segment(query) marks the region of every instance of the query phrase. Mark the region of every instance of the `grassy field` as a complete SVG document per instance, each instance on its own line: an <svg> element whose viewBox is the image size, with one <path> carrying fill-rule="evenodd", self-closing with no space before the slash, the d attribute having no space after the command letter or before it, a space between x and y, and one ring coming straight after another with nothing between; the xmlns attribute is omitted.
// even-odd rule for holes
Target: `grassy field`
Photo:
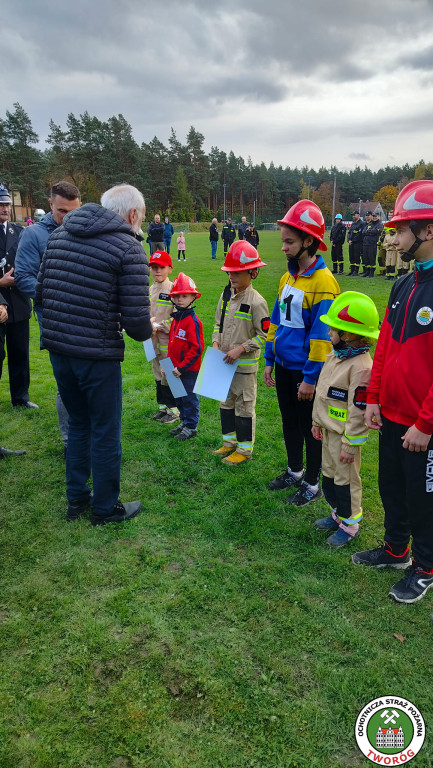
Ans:
<svg viewBox="0 0 433 768"><path fill-rule="evenodd" d="M386 594L400 573L352 566L350 552L374 546L383 535L383 514L377 487L377 439L372 434L363 455L364 517L360 538L350 547L332 552L312 522L328 513L325 500L301 509L285 504L287 496L266 490L268 481L285 469L285 455L275 391L266 389L259 374L256 445L253 460L237 468L226 467L211 452L221 444L218 403L202 398L198 438L179 445L168 434L168 428L150 420L155 408L153 377L141 345L127 338L123 377L124 386L122 500L142 499L144 512L131 523L92 528L86 518L72 525L65 522L65 470L55 411L55 385L47 353L39 351L37 323L31 320L31 399L41 406L38 412L11 409L6 376L0 388L1 445L28 450L27 456L0 462L0 498L2 583L0 600L1 700L0 768L343 768L369 765L354 743L354 725L361 707L374 697L390 694L407 697L419 707L429 728L432 723L432 655L431 594L414 607L391 603ZM203 294L197 310L204 324L205 340L210 345L215 306L225 283L221 244L217 261L211 261L207 235L196 233L186 237L187 269ZM272 308L279 279L285 266L277 232L261 233L261 255L268 264L255 283ZM357 280L341 278L342 289L368 290L383 316L390 284L383 279ZM433 766L433 746L430 737L411 766L425 768Z"/></svg>

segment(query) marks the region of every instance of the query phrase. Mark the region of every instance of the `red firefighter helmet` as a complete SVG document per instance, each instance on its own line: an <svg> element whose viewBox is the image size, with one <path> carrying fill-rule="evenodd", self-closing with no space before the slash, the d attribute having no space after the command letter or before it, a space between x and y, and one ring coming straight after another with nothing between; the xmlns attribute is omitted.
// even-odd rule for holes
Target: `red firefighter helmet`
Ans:
<svg viewBox="0 0 433 768"><path fill-rule="evenodd" d="M258 252L254 246L245 240L238 240L231 245L226 255L224 264L221 268L222 271L229 272L246 271L268 265L261 261Z"/></svg>
<svg viewBox="0 0 433 768"><path fill-rule="evenodd" d="M192 279L181 271L178 276L174 281L169 295L172 296L182 294L194 294L196 298L200 298L202 293L199 293L195 284Z"/></svg>
<svg viewBox="0 0 433 768"><path fill-rule="evenodd" d="M276 221L280 225L284 225L293 227L298 229L305 233L310 235L319 240L319 250L324 251L328 250L326 245L323 240L325 229L325 222L320 208L313 202L309 200L303 199L294 204L287 212L282 220Z"/></svg>
<svg viewBox="0 0 433 768"><path fill-rule="evenodd" d="M387 222L387 227L395 227L396 223L407 221L425 219L433 220L433 180L418 180L407 184L400 192L396 200L393 213L391 220Z"/></svg>

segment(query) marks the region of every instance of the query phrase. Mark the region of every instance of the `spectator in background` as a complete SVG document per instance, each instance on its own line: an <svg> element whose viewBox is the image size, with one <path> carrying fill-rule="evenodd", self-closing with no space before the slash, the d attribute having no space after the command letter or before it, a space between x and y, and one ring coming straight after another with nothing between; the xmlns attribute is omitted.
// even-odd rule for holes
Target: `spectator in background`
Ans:
<svg viewBox="0 0 433 768"><path fill-rule="evenodd" d="M252 221L247 227L245 234L245 238L243 238L257 249L259 244L259 235Z"/></svg>
<svg viewBox="0 0 433 768"><path fill-rule="evenodd" d="M4 297L0 293L0 325L6 322L8 318L7 307ZM27 452L22 450L14 451L0 446L0 460L7 456L14 456L23 455Z"/></svg>
<svg viewBox="0 0 433 768"><path fill-rule="evenodd" d="M147 232L149 236L147 243L150 237L150 249L151 255L157 250L164 251L164 226L160 218L160 214L155 214L154 221L150 223Z"/></svg>
<svg viewBox="0 0 433 768"><path fill-rule="evenodd" d="M353 213L353 220L347 236L349 245L349 257L350 269L347 275L352 277L358 275L362 256L362 231L364 224L360 216L359 210Z"/></svg>
<svg viewBox="0 0 433 768"><path fill-rule="evenodd" d="M245 239L246 233L247 228L248 230L249 225L247 221L245 216L242 216L241 222L238 226L238 239Z"/></svg>
<svg viewBox="0 0 433 768"><path fill-rule="evenodd" d="M120 522L134 518L142 509L139 501L122 504L119 500L120 485L122 390L121 362L124 357L124 343L122 329L134 340L143 341L151 337L153 330L150 320L149 269L139 233L145 213L144 198L137 189L129 185L117 185L103 194L100 205L90 203L69 214L61 227L51 235L43 258L36 288L36 301L43 309L42 339L48 350L60 393L69 415L69 437L66 457L67 521L77 520L90 504L91 493L87 483L91 473L93 477L92 525Z"/></svg>
<svg viewBox="0 0 433 768"><path fill-rule="evenodd" d="M221 236L223 241L224 255L224 259L230 246L234 241L236 237L236 232L230 218L228 218L222 227L222 231Z"/></svg>
<svg viewBox="0 0 433 768"><path fill-rule="evenodd" d="M172 237L174 233L174 229L172 225L169 220L169 216L166 216L164 222L164 249L166 253L170 254L170 246Z"/></svg>
<svg viewBox="0 0 433 768"><path fill-rule="evenodd" d="M342 274L344 270L343 245L345 241L346 233L346 228L342 221L342 214L336 214L335 218L335 222L331 230L330 236L331 246L331 257L333 266L332 273L335 274L339 273Z"/></svg>
<svg viewBox="0 0 433 768"><path fill-rule="evenodd" d="M211 245L211 258L216 259L217 250L217 246L219 235L217 224L218 224L217 218L213 218L211 225L209 229L209 238Z"/></svg>

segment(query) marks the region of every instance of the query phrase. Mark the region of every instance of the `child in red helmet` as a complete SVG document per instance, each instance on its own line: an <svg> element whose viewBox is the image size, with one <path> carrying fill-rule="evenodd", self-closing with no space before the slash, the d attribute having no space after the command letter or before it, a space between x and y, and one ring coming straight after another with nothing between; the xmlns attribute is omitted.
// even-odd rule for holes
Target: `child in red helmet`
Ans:
<svg viewBox="0 0 433 768"><path fill-rule="evenodd" d="M270 490L298 489L286 502L298 506L303 506L322 497L319 479L321 464L321 444L316 441L311 433L313 400L317 381L324 361L332 346L325 327L319 317L326 313L340 290L338 283L317 251L326 251L327 247L323 241L325 225L322 213L316 204L309 200L301 200L291 207L283 219L277 222L281 228L282 249L288 261L288 269L281 279L268 333L265 351L266 365L264 371L264 379L267 386L276 386L278 401L283 423L283 432L288 462L287 470L269 483ZM304 473L303 460L304 443L306 451L306 465ZM275 365L275 379L271 376Z"/></svg>
<svg viewBox="0 0 433 768"><path fill-rule="evenodd" d="M255 406L257 394L257 374L260 352L265 343L270 321L268 307L265 300L251 285L252 280L256 278L260 267L267 265L260 258L256 249L245 240L238 240L231 245L221 269L229 274L230 282L222 294L218 303L212 340L214 348L220 349L226 353L224 360L231 365L239 358L239 363L233 379L227 399L220 404L220 410L223 444L214 454L222 457L223 463L233 466L250 459L253 451L255 432Z"/></svg>
<svg viewBox="0 0 433 768"><path fill-rule="evenodd" d="M160 360L167 357L168 342L171 319L172 304L169 296L172 285L169 275L172 271L172 260L169 254L164 251L157 250L150 256L149 264L153 279L153 283L150 292L150 302L151 320L154 330L152 340L157 357L152 360L152 366L156 387L156 397L159 409L153 417L154 420L167 424L172 424L179 420L179 413L173 396L160 366Z"/></svg>
<svg viewBox="0 0 433 768"><path fill-rule="evenodd" d="M413 603L421 599L433 584L433 180L417 180L403 188L397 198L392 218L388 225L396 230L392 242L403 261L407 263L414 259L414 271L398 280L392 287L374 358L370 384L367 391L366 423L369 428L379 430L379 488L385 513L385 540L382 546L353 554L352 561L356 564L379 568L387 566L406 571L405 576L391 588L389 595L398 602ZM412 559L409 546L412 537Z"/></svg>
<svg viewBox="0 0 433 768"><path fill-rule="evenodd" d="M201 296L192 278L181 272L173 283L170 293L170 299L175 308L171 316L173 319L170 328L168 347L168 355L174 366L173 374L181 380L188 395L176 399L176 404L180 411L181 424L169 431L177 440L184 441L196 436L199 417L199 398L193 391L200 367L204 346L202 322L196 315L192 303Z"/></svg>

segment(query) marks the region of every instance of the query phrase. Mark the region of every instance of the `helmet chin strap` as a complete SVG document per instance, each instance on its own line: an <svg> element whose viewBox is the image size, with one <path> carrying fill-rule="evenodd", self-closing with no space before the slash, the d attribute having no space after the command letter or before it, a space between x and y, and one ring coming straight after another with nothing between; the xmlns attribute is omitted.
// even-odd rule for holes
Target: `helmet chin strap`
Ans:
<svg viewBox="0 0 433 768"><path fill-rule="evenodd" d="M305 251L309 252L308 251L308 247L302 246L299 250L297 254L288 257L288 263L293 265L291 266L296 266L299 262L299 260Z"/></svg>
<svg viewBox="0 0 433 768"><path fill-rule="evenodd" d="M426 240L423 240L416 235L415 232L417 221L409 221L409 227L415 238L415 240L411 247L406 251L405 251L400 254L401 259L405 262L409 262L413 259L416 252L420 246Z"/></svg>

